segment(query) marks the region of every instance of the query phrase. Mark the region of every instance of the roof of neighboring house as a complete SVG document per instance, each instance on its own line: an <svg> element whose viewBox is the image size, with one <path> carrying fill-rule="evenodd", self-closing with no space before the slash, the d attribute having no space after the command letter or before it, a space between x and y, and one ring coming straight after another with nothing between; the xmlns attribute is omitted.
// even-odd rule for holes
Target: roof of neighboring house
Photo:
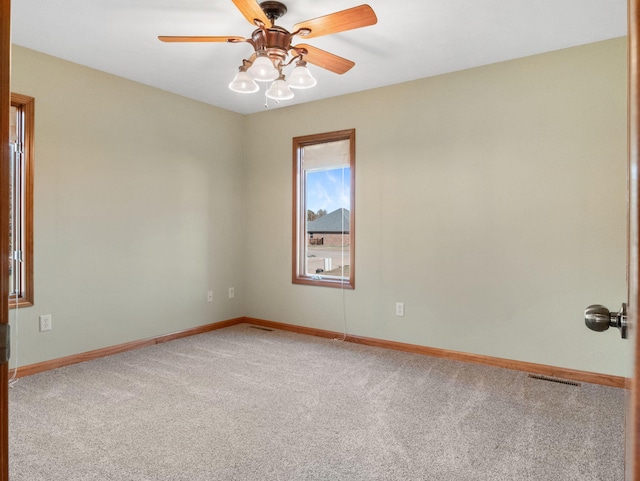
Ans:
<svg viewBox="0 0 640 481"><path fill-rule="evenodd" d="M349 221L350 213L347 209L342 208L320 217L315 220L307 222L307 233L349 233L349 229L350 225Z"/></svg>

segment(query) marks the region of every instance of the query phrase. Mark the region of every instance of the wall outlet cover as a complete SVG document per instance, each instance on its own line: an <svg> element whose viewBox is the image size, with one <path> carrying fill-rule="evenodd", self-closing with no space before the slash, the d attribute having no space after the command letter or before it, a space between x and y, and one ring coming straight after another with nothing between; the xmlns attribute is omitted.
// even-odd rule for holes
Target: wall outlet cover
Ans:
<svg viewBox="0 0 640 481"><path fill-rule="evenodd" d="M47 331L52 329L52 318L51 314L46 314L48 315L43 315L39 316L39 328L40 332Z"/></svg>

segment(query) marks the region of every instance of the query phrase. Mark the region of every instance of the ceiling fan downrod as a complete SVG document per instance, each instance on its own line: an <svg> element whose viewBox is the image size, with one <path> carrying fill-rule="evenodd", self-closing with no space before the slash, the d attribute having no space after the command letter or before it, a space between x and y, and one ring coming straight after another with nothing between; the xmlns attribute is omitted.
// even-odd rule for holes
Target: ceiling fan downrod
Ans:
<svg viewBox="0 0 640 481"><path fill-rule="evenodd" d="M275 21L279 18L283 16L287 11L286 7L283 3L276 1L269 1L260 2L260 7L264 12L267 17L271 22L272 26L275 25Z"/></svg>

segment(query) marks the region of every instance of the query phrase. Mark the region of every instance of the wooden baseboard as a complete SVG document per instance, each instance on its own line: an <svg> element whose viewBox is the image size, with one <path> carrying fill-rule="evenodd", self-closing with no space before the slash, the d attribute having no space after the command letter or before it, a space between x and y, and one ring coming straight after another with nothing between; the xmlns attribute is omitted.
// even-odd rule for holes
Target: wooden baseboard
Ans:
<svg viewBox="0 0 640 481"><path fill-rule="evenodd" d="M33 364L20 367L18 369L16 377L19 378L58 368L96 359L116 354L162 343L219 329L246 322L244 317L213 323L167 334L99 349Z"/></svg>
<svg viewBox="0 0 640 481"><path fill-rule="evenodd" d="M153 345L244 323L308 335L332 339L340 339L353 343L459 361L486 365L564 379L621 388L628 388L628 378L623 377L570 369L468 353L398 342L347 334L346 339L343 333L248 317L240 317L172 333L104 348L43 362L20 367L16 377L24 377L53 369Z"/></svg>
<svg viewBox="0 0 640 481"><path fill-rule="evenodd" d="M324 330L253 318L245 317L244 322L260 326L331 339L343 339L348 342L356 343L370 346L459 361L486 365L558 378L619 388L628 388L629 379L624 377L576 370L540 364L448 350L418 345L352 335L348 334L344 339L344 333Z"/></svg>

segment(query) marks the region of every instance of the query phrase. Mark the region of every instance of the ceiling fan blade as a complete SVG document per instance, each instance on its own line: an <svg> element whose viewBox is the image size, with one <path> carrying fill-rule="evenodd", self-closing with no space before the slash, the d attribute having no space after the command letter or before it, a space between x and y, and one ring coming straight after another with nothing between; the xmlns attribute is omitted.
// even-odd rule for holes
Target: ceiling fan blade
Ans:
<svg viewBox="0 0 640 481"><path fill-rule="evenodd" d="M257 0L232 0L235 5L238 9L249 22L250 23L255 26L257 20L266 26L270 26L271 23L266 15L262 9L256 1Z"/></svg>
<svg viewBox="0 0 640 481"><path fill-rule="evenodd" d="M242 42L246 40L245 38L237 36L159 36L158 39L164 42L234 42Z"/></svg>
<svg viewBox="0 0 640 481"><path fill-rule="evenodd" d="M349 60L312 46L304 44L302 44L291 47L299 53L301 49L306 51L303 57L307 62L328 70L338 74L343 74L352 68L356 64Z"/></svg>
<svg viewBox="0 0 640 481"><path fill-rule="evenodd" d="M294 32L301 30L310 30L310 34L299 33L306 38L312 38L354 29L377 24L377 18L372 8L367 4L362 5L296 24L293 28Z"/></svg>

